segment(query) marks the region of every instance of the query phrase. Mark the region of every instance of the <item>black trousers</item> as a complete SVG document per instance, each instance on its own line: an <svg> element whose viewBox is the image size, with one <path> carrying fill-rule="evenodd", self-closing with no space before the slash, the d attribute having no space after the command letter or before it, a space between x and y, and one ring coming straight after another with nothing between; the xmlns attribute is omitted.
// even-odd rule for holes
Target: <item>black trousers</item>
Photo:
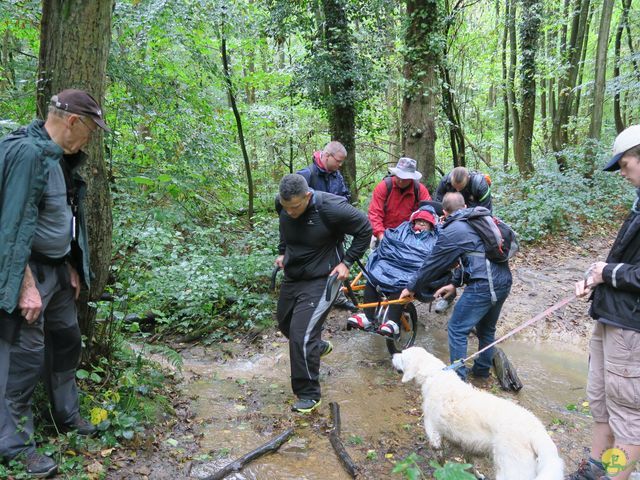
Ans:
<svg viewBox="0 0 640 480"><path fill-rule="evenodd" d="M379 296L374 287L369 281L365 284L364 296L363 296L365 303L370 303L377 302L380 300ZM391 320L398 324L404 305L389 305L386 320ZM376 308L367 308L363 310L370 322L375 322L375 314ZM394 300L398 298L401 292L390 294L385 294L388 300Z"/></svg>
<svg viewBox="0 0 640 480"><path fill-rule="evenodd" d="M332 289L329 300L326 299L327 276L319 279L298 281L286 280L282 283L277 308L277 317L279 329L289 340L289 346L291 370L291 383L294 394L299 398L319 400L321 396L321 390L319 380L320 356L322 349L321 336L323 324L338 293L338 289Z"/></svg>

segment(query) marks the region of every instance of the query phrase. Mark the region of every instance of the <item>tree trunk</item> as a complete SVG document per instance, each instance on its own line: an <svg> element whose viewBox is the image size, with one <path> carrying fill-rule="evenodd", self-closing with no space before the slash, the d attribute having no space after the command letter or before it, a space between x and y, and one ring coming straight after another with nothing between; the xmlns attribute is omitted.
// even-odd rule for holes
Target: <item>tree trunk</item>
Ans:
<svg viewBox="0 0 640 480"><path fill-rule="evenodd" d="M582 50L578 67L578 76L576 82L576 86L579 87L582 85L583 78L586 62L585 63L587 53L588 41L583 41ZM576 88L575 100L570 115L575 118L579 113L581 99L582 88ZM585 29L585 38L588 39L590 29L590 25L594 9L592 4L590 6ZM571 142L575 143L577 137L575 127L571 133Z"/></svg>
<svg viewBox="0 0 640 480"><path fill-rule="evenodd" d="M40 116L45 118L51 95L66 88L78 88L88 91L102 106L105 87L105 73L111 37L111 18L113 6L113 0L86 1L82 0L45 0L43 4L41 28L39 66L37 92L37 109ZM107 282L111 258L112 238L112 223L111 200L107 172L104 159L103 132L98 128L86 149L89 159L82 173L88 185L86 207L92 271L94 275L89 292L83 292L79 301L78 310L80 328L88 340L88 352L93 338L96 309L90 305L98 300Z"/></svg>
<svg viewBox="0 0 640 480"><path fill-rule="evenodd" d="M515 75L517 64L517 42L515 20L517 10L515 0L506 0L508 13L506 20L510 47L509 52L509 61L507 83L508 81L508 101L511 121L512 123L512 137L514 152L514 156L518 137L520 134L520 116L516 102L515 83Z"/></svg>
<svg viewBox="0 0 640 480"><path fill-rule="evenodd" d="M433 184L435 180L435 146L436 134L435 127L437 83L436 74L436 67L439 63L442 53L436 40L441 33L441 19L439 14L437 0L407 0L406 9L409 20L405 41L406 47L403 72L406 84L402 107L402 149L405 155L416 160L418 169L423 175L423 182Z"/></svg>
<svg viewBox="0 0 640 480"><path fill-rule="evenodd" d="M324 38L326 51L330 53L331 70L333 74L327 77L327 81L330 97L327 114L329 119L331 139L341 142L347 150L347 157L343 165L342 170L345 180L352 193L352 202L357 202L358 196L356 181L356 153L355 132L356 110L355 100L356 94L352 76L355 62L349 23L344 6L343 0L322 0L322 5L325 22Z"/></svg>
<svg viewBox="0 0 640 480"><path fill-rule="evenodd" d="M614 65L613 76L619 83L620 71L620 56L622 37L624 30L624 25L625 19L624 15L621 15L616 32L614 47ZM613 109L614 119L617 133L621 133L625 128L621 113L620 98L620 88L618 84L615 90L614 96Z"/></svg>
<svg viewBox="0 0 640 480"><path fill-rule="evenodd" d="M509 147L510 137L509 132L510 128L509 101L509 82L506 58L507 54L507 43L509 32L508 23L508 19L510 15L509 0L505 0L505 20L503 30L501 53L502 75L502 91L504 112L503 139L503 169L505 172L509 172Z"/></svg>
<svg viewBox="0 0 640 480"><path fill-rule="evenodd" d="M533 137L533 130L535 118L536 86L535 80L536 68L535 60L539 35L541 1L537 0L522 0L522 8L520 28L521 59L520 72L521 108L520 127L514 152L515 159L520 172L524 176L528 176L533 173L534 169L531 150Z"/></svg>
<svg viewBox="0 0 640 480"><path fill-rule="evenodd" d="M610 29L614 0L603 0L595 61L595 84L593 93L591 121L589 131L589 138L596 140L600 139L602 123L603 110L606 76L607 53Z"/></svg>
<svg viewBox="0 0 640 480"><path fill-rule="evenodd" d="M248 194L248 209L247 214L250 228L253 224L254 204L254 186L252 176L252 169L246 147L243 130L241 116L237 106L234 90L228 63L228 58L226 46L226 38L223 32L224 26L222 26L220 34L221 38L221 54L223 66L223 71L229 99L236 123L238 138L242 154L247 178Z"/></svg>
<svg viewBox="0 0 640 480"><path fill-rule="evenodd" d="M633 38L631 34L630 28L629 15L629 11L631 7L631 0L622 0L623 8L622 16L624 19L624 24L626 29L627 35L627 42L630 54L631 54L631 61L633 66L633 70L637 80L640 81L640 70L636 56L635 51L633 44Z"/></svg>
<svg viewBox="0 0 640 480"><path fill-rule="evenodd" d="M561 44L561 60L569 66L559 79L557 93L558 97L556 113L553 120L552 138L552 147L555 152L561 152L568 143L568 125L574 99L574 91L576 84L580 56L582 52L583 44L586 40L586 25L589 12L590 0L575 0L573 11L571 12L572 24L569 42ZM556 155L558 166L562 172L566 168L566 160L563 155Z"/></svg>
<svg viewBox="0 0 640 480"><path fill-rule="evenodd" d="M448 120L449 135L453 161L453 167L466 166L465 149L465 143L464 134L462 129L461 120L454 93L452 88L449 71L446 65L440 65L439 70L441 78L441 86L442 92L443 108Z"/></svg>

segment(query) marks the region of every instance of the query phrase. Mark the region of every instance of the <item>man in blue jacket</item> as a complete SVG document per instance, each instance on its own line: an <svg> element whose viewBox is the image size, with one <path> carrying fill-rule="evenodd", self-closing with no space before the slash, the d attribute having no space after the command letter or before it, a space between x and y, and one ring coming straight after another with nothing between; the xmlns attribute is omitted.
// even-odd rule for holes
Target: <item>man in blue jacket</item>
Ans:
<svg viewBox="0 0 640 480"><path fill-rule="evenodd" d="M296 172L304 177L309 187L316 191L320 191L334 194L343 197L349 202L351 198L351 193L345 182L340 170L347 156L347 152L344 146L338 141L331 141L325 146L323 150L314 152L312 164Z"/></svg>
<svg viewBox="0 0 640 480"><path fill-rule="evenodd" d="M312 164L296 172L305 178L309 187L315 191L327 192L345 198L349 203L351 198L351 193L345 182L340 170L347 156L346 148L339 141L331 141L325 146L323 150L314 152ZM355 305L346 296L343 292L340 292L334 303L335 307L353 311L356 310Z"/></svg>
<svg viewBox="0 0 640 480"><path fill-rule="evenodd" d="M467 337L475 326L479 342L479 350L495 341L496 324L503 305L509 294L512 283L512 276L507 262L497 263L486 259L484 243L480 237L467 222L461 220L467 210L461 193L448 193L444 196L443 207L447 216L431 254L425 261L413 280L409 282L399 298L413 296L415 292L421 292L426 285L442 277L458 263L463 267L455 270L452 283L438 290L434 296L448 296L454 294L456 286L467 284L462 295L455 305L452 315L448 323L448 334L450 357L451 362L466 358L467 354ZM471 374L478 378L489 378L493 354L493 348L484 352L475 359ZM456 372L465 381L467 376L467 366L462 366Z"/></svg>
<svg viewBox="0 0 640 480"><path fill-rule="evenodd" d="M36 121L0 140L0 438L0 456L9 459L18 457L24 461L27 472L36 477L46 477L57 471L57 464L50 458L35 451L33 415L31 408L32 395L42 373L51 403L54 420L62 431L74 430L83 435L95 433L95 427L80 416L75 371L80 360L81 338L75 301L78 297L82 281L89 286L90 276L86 225L83 208L85 184L76 171L86 156L81 151L98 127L107 130L100 107L92 96L81 90L67 89L52 97L46 122Z"/></svg>

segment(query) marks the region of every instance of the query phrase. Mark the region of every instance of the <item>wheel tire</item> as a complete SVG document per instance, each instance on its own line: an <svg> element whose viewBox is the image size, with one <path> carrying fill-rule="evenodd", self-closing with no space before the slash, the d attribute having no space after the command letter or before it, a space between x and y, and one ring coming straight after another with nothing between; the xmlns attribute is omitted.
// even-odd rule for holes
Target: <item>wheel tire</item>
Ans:
<svg viewBox="0 0 640 480"><path fill-rule="evenodd" d="M400 334L396 337L386 339L386 343L389 353L392 355L412 346L416 339L418 323L418 318L416 309L414 303L407 303L404 306L400 319Z"/></svg>

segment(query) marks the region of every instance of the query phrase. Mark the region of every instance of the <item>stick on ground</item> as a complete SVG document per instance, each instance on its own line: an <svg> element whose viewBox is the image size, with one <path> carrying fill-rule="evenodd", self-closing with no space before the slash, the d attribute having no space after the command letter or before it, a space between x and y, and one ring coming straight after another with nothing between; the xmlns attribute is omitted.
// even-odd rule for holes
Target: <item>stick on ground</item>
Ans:
<svg viewBox="0 0 640 480"><path fill-rule="evenodd" d="M257 458L267 453L272 453L277 451L289 438L293 434L294 430L291 428L254 450L228 464L216 473L205 478L205 480L221 480L231 473L240 471L245 465Z"/></svg>
<svg viewBox="0 0 640 480"><path fill-rule="evenodd" d="M330 442L338 457L346 471L352 478L356 478L358 472L358 468L346 450L340 437L341 423L339 405L335 402L331 402L330 405L333 428L330 430L329 435Z"/></svg>

